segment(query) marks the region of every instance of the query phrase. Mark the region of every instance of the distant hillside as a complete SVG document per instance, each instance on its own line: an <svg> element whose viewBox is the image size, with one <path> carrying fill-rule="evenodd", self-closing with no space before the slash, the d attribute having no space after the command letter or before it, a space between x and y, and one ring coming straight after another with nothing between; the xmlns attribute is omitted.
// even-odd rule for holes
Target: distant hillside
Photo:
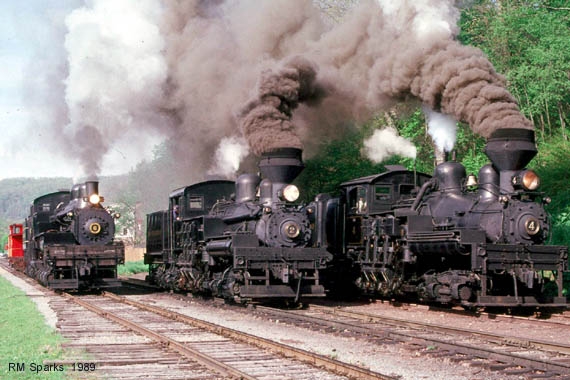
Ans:
<svg viewBox="0 0 570 380"><path fill-rule="evenodd" d="M38 196L63 189L69 189L72 185L72 178L67 178L59 177L57 178L12 178L0 180L0 219L12 221L17 220L23 220L28 212L31 202Z"/></svg>

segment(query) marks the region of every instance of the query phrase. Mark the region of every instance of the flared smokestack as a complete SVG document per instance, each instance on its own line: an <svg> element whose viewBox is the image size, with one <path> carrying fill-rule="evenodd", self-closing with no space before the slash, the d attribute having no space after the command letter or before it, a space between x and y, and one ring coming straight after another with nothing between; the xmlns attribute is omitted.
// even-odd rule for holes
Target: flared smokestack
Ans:
<svg viewBox="0 0 570 380"><path fill-rule="evenodd" d="M532 159L538 153L535 144L534 131L527 129L510 128L508 129L499 129L492 133L487 141L485 152L495 167L500 171L510 171L523 169Z"/></svg>
<svg viewBox="0 0 570 380"><path fill-rule="evenodd" d="M526 166L537 153L534 137L534 130L519 128L506 128L494 131L490 136L487 141L485 152L491 161L495 170L497 171L500 177L500 187L501 193L507 194L514 191L512 179L516 172L526 167Z"/></svg>
<svg viewBox="0 0 570 380"><path fill-rule="evenodd" d="M269 179L274 184L278 183L287 184L292 182L301 172L305 167L302 161L302 149L286 147L284 148L277 148L267 152L263 153L259 164L259 168L263 177Z"/></svg>

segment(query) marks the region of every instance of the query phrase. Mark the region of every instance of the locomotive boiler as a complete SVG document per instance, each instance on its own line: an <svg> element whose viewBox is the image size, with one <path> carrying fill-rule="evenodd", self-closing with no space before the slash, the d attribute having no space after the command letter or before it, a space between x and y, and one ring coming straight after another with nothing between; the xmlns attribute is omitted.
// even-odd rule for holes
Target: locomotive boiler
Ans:
<svg viewBox="0 0 570 380"><path fill-rule="evenodd" d="M550 199L538 189L540 181L536 173L525 168L536 153L533 131L524 129L500 129L489 137L485 151L491 162L480 169L477 182L474 176L466 176L466 170L460 163L448 161L436 166L433 176L406 170L402 167L389 166L387 172L342 183L342 197L328 200L326 207L327 240L337 266L350 267L357 272L355 283L363 292L387 297L414 296L424 301L473 307L480 306L549 306L556 307L568 305L563 294L563 274L568 268L568 247L548 245L549 218L544 206Z"/></svg>
<svg viewBox="0 0 570 380"><path fill-rule="evenodd" d="M25 272L49 288L81 290L111 287L120 285L117 275L117 265L124 263L124 243L114 241L115 227L115 217L100 204L104 200L99 194L97 181L89 181L82 184L75 184L70 191L60 191L44 195L35 199L32 203L29 215L25 222Z"/></svg>
<svg viewBox="0 0 570 380"><path fill-rule="evenodd" d="M210 294L239 302L254 300L286 300L297 302L302 297L323 297L326 289L320 284L319 272L333 256L327 251L322 240L314 231L318 210L316 204L302 205L294 204L299 195L298 188L290 183L304 168L301 158L301 149L281 148L263 154L259 166L263 180L256 174L242 174L235 182L218 180L199 183L177 190L170 194L168 210L152 213L147 216L147 251L145 255L145 263L149 264L149 279L163 288Z"/></svg>

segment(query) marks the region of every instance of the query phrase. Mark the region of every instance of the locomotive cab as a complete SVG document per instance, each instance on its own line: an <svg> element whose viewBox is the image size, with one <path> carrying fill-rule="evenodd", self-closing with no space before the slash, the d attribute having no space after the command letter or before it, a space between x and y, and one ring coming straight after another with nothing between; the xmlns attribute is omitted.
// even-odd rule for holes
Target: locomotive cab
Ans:
<svg viewBox="0 0 570 380"><path fill-rule="evenodd" d="M396 165L386 166L387 171L378 175L364 177L341 184L341 196L339 200L329 200L326 220L328 247L334 252L336 261L343 261L348 257L359 269L360 275L356 280L356 285L365 292L389 292L382 288L388 278L395 281L395 271L389 267L403 249L399 239L397 244L390 244L390 240L403 236L406 227L399 215L407 215L415 195L425 183L432 179L429 175L407 171L404 167ZM339 233L342 237L338 238Z"/></svg>

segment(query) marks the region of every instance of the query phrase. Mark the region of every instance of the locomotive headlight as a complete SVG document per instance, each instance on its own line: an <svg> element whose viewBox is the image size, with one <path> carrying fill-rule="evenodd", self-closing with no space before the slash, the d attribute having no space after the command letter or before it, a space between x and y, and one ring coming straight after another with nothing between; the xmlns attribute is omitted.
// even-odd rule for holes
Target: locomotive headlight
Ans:
<svg viewBox="0 0 570 380"><path fill-rule="evenodd" d="M300 193L298 188L294 185L287 185L282 191L281 197L285 200L289 202L293 202L296 201L299 197Z"/></svg>
<svg viewBox="0 0 570 380"><path fill-rule="evenodd" d="M538 175L534 172L530 170L528 170L523 173L522 178L522 183L525 189L533 191L534 190L535 190L539 187L540 183L540 179Z"/></svg>
<svg viewBox="0 0 570 380"><path fill-rule="evenodd" d="M534 191L539 187L540 183L540 179L538 175L534 171L530 170L525 170L517 175L517 176L513 178L513 184L522 186L525 190Z"/></svg>
<svg viewBox="0 0 570 380"><path fill-rule="evenodd" d="M94 205L99 204L101 200L101 199L98 194L91 194L89 198L89 202Z"/></svg>

